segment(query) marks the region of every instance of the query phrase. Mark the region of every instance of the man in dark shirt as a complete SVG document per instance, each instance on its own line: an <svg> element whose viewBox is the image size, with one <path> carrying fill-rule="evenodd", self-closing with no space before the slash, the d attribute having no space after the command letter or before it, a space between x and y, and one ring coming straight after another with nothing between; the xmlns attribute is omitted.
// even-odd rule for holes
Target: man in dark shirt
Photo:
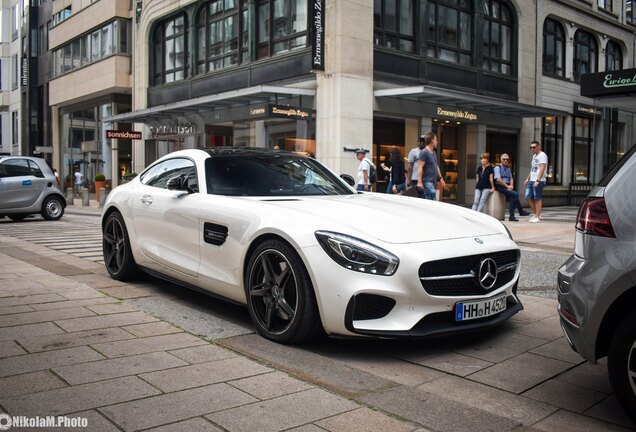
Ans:
<svg viewBox="0 0 636 432"><path fill-rule="evenodd" d="M445 182L441 174L437 161L436 153L433 151L437 148L438 142L438 137L432 132L428 132L425 136L425 147L420 151L418 162L418 179L417 188L424 191L424 198L432 200L436 200L436 185L438 178L441 182L442 188L445 188Z"/></svg>

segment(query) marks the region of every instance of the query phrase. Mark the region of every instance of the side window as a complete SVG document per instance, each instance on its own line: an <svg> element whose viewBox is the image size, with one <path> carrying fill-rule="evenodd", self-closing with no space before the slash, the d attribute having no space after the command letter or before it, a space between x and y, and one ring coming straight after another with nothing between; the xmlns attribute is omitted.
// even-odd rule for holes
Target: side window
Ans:
<svg viewBox="0 0 636 432"><path fill-rule="evenodd" d="M150 180L147 184L154 187L162 188L166 188L166 185L169 179L182 175L188 175L188 186L198 193L198 183L196 169L193 162L187 159L179 158L175 159L170 159L163 162L152 180Z"/></svg>
<svg viewBox="0 0 636 432"><path fill-rule="evenodd" d="M161 167L161 163L155 165L147 171L140 176L140 180L142 184L147 185L149 185L160 171Z"/></svg>
<svg viewBox="0 0 636 432"><path fill-rule="evenodd" d="M31 160L28 160L28 161L30 168L30 173L36 177L40 178L44 178L44 175L37 163Z"/></svg>
<svg viewBox="0 0 636 432"><path fill-rule="evenodd" d="M5 161L1 163L2 168L0 171L2 177L10 177L27 176L32 175L31 171L29 167L28 160L24 159L10 159Z"/></svg>

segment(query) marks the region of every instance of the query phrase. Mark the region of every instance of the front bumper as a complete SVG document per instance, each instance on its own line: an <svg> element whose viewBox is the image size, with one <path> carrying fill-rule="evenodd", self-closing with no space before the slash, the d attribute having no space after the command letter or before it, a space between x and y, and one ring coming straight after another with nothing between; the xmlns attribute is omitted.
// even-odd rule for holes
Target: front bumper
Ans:
<svg viewBox="0 0 636 432"><path fill-rule="evenodd" d="M516 245L507 235L482 236L479 243L475 238L463 238L424 243L398 244L383 244L377 245L401 258L398 269L393 276L372 275L351 271L335 263L318 245L305 248L299 250L305 262L310 263L307 267L314 286L323 326L327 334L347 336L406 337L423 337L462 333L492 327L506 320L523 308L515 293L520 270L518 264L512 275L493 290L486 292L451 295L432 295L423 288L419 273L422 264L446 259L507 251L518 250ZM507 307L505 311L487 318L455 323L454 309L457 303L495 297L504 293L507 299ZM352 311L351 300L364 296L388 299L378 302L377 306L383 313L374 310L362 319L357 311Z"/></svg>

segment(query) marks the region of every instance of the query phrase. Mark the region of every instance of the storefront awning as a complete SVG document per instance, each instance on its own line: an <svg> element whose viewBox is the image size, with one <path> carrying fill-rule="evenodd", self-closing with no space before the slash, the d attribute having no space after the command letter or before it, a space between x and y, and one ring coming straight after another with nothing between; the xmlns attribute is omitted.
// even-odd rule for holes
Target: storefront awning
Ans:
<svg viewBox="0 0 636 432"><path fill-rule="evenodd" d="M163 119L209 111L221 108L228 108L234 106L267 103L280 97L309 96L315 96L315 90L288 87L270 86L264 85L210 95L167 104L160 105L127 113L120 114L105 118L105 122L134 123L145 123L159 121Z"/></svg>
<svg viewBox="0 0 636 432"><path fill-rule="evenodd" d="M420 86L404 87L385 89L379 89L374 91L374 96L379 97L391 97L425 103L448 106L454 106L466 110L471 110L488 112L517 117L567 116L570 114L565 111L511 101L504 100L492 97L472 94L425 85Z"/></svg>

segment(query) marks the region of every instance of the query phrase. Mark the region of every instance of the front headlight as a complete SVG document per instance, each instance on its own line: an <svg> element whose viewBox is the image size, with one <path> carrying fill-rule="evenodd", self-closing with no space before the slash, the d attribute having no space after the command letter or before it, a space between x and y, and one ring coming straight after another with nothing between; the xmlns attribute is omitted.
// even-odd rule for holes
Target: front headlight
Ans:
<svg viewBox="0 0 636 432"><path fill-rule="evenodd" d="M399 264L399 259L394 255L387 251L362 240L342 234L325 231L317 231L315 234L318 241L321 246L330 257L339 264L344 267L351 270L365 273L389 276L393 275L397 269Z"/></svg>
<svg viewBox="0 0 636 432"><path fill-rule="evenodd" d="M505 224L502 223L502 224L508 235L510 239L514 241L512 234Z"/></svg>

